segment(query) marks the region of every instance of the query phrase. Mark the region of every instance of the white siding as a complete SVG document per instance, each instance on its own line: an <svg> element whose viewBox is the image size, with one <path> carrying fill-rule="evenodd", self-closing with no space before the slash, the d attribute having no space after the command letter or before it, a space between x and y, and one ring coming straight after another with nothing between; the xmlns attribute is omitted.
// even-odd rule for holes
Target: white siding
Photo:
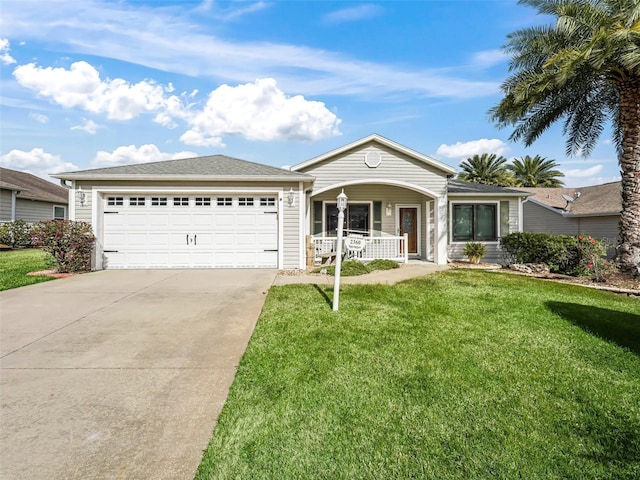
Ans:
<svg viewBox="0 0 640 480"><path fill-rule="evenodd" d="M354 180L381 179L407 182L427 189L433 192L438 196L446 195L447 178L445 173L425 163L374 142L371 142L341 155L310 166L300 171L315 176L314 192L336 184ZM378 152L381 156L381 164L375 168L371 168L364 163L368 152Z"/></svg>

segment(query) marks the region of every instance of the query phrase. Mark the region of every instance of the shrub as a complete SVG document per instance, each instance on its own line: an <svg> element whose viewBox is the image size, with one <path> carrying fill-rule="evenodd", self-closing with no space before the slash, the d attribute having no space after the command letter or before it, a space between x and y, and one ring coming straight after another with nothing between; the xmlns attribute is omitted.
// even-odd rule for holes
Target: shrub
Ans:
<svg viewBox="0 0 640 480"><path fill-rule="evenodd" d="M51 220L37 223L33 227L31 235L34 246L42 247L46 251L52 254L55 259L58 271L62 273L86 271L91 270L91 254L95 240L90 224L83 222L79 222L64 220Z"/></svg>
<svg viewBox="0 0 640 480"><path fill-rule="evenodd" d="M369 271L380 270L388 270L392 269L399 268L399 264L393 260L381 259L375 259L370 262L366 265Z"/></svg>
<svg viewBox="0 0 640 480"><path fill-rule="evenodd" d="M0 226L0 243L2 243L13 248L18 248L31 247L32 245L30 232L31 233L32 226L23 220L16 220L14 221L5 223Z"/></svg>
<svg viewBox="0 0 640 480"><path fill-rule="evenodd" d="M612 269L612 264L606 261L606 253L607 245L605 241L595 239L589 235L579 235L577 238L578 264L575 271L576 275L583 275L592 277L596 281L603 281L605 273Z"/></svg>
<svg viewBox="0 0 640 480"><path fill-rule="evenodd" d="M578 266L578 253L576 237L565 235L554 235L539 233L531 233L517 232L502 237L500 241L507 263L542 263L547 264L552 272L573 274Z"/></svg>
<svg viewBox="0 0 640 480"><path fill-rule="evenodd" d="M470 262L474 264L478 264L482 257L486 256L486 246L483 244L475 242L470 242L465 245L463 252L463 255L469 258Z"/></svg>

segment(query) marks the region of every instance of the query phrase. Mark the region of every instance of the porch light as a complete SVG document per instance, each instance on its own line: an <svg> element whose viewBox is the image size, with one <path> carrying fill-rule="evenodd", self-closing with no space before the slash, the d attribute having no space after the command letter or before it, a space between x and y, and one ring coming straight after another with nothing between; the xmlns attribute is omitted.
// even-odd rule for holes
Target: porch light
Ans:
<svg viewBox="0 0 640 480"><path fill-rule="evenodd" d="M386 206L386 212L385 210L386 216L392 216L392 204L389 202Z"/></svg>
<svg viewBox="0 0 640 480"><path fill-rule="evenodd" d="M85 206L86 204L86 194L82 189L82 187L79 187L76 191L76 195L78 199L80 206Z"/></svg>
<svg viewBox="0 0 640 480"><path fill-rule="evenodd" d="M295 199L295 193L292 188L291 186L290 189L287 195L287 202L289 207L291 207L294 205Z"/></svg>
<svg viewBox="0 0 640 480"><path fill-rule="evenodd" d="M338 311L339 305L339 296L340 280L341 268L342 252L343 234L344 212L347 206L347 199L348 199L343 190L337 197L338 219L336 250L336 258L334 287L333 304L333 311Z"/></svg>

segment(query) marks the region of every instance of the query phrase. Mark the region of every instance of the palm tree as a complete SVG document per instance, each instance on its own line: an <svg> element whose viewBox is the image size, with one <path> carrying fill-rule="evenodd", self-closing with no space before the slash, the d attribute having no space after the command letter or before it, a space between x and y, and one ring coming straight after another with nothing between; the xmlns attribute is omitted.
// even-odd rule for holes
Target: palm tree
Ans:
<svg viewBox="0 0 640 480"><path fill-rule="evenodd" d="M508 161L505 157L485 153L481 155L475 155L463 161L460 165L462 170L457 177L459 180L490 185L512 186L514 182L513 177L504 164Z"/></svg>
<svg viewBox="0 0 640 480"><path fill-rule="evenodd" d="M640 274L640 0L519 0L523 4L527 4L535 8L542 14L556 17L556 24L522 29L509 35L505 51L511 55L510 68L512 73L502 85L504 97L489 113L499 126L515 126L510 139L529 146L546 130L558 120L563 119L567 154L590 154L606 124L611 120L622 176L622 207L617 254L618 264L625 270Z"/></svg>
<svg viewBox="0 0 640 480"><path fill-rule="evenodd" d="M519 159L515 159L511 165L507 165L507 169L513 173L515 180L515 186L524 187L545 187L556 188L564 185L560 178L565 176L562 172L553 168L560 166L553 160L547 159L538 155L531 157L527 155Z"/></svg>

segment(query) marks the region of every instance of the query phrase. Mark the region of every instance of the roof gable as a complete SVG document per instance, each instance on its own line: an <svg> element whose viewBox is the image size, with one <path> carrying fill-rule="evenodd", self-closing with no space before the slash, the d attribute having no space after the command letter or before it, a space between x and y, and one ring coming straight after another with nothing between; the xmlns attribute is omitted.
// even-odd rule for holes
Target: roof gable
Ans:
<svg viewBox="0 0 640 480"><path fill-rule="evenodd" d="M84 179L114 179L129 180L144 179L167 180L171 179L194 180L279 180L308 181L314 178L304 174L222 155L207 156L145 163L77 171L53 175L57 178L73 180Z"/></svg>
<svg viewBox="0 0 640 480"><path fill-rule="evenodd" d="M38 177L29 173L4 168L0 168L0 188L14 191L18 191L16 198L43 201L64 204L68 204L68 189Z"/></svg>
<svg viewBox="0 0 640 480"><path fill-rule="evenodd" d="M302 171L322 162L338 157L345 153L363 146L372 142L379 144L408 156L440 171L447 175L454 175L457 170L428 156L420 153L388 139L377 134L373 134L366 137L306 161L298 164L292 167L292 171Z"/></svg>

